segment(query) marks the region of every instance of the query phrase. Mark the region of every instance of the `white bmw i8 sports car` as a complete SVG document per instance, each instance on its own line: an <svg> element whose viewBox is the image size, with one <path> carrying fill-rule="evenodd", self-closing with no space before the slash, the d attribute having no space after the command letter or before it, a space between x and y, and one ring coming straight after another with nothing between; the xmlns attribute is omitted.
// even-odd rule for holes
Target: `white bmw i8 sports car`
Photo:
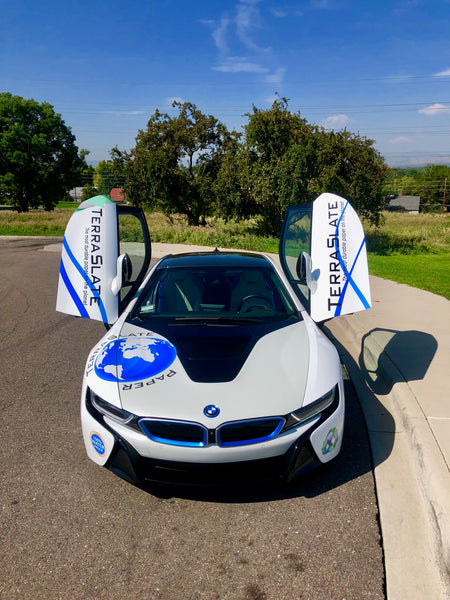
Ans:
<svg viewBox="0 0 450 600"><path fill-rule="evenodd" d="M112 326L90 353L85 369L81 397L81 423L87 454L94 461L134 483L159 482L198 484L220 484L272 479L288 481L312 467L332 460L341 450L344 422L344 395L340 362L336 349L317 327L316 322L371 307L364 234L358 216L345 199L324 193L311 205L292 206L287 212L280 241L281 270L271 258L257 253L218 251L169 255L159 260L148 272L151 247L145 217L140 209L117 206L105 196L97 196L81 204L67 226L63 244L57 300L57 311L98 320ZM135 242L125 241L131 229Z"/></svg>

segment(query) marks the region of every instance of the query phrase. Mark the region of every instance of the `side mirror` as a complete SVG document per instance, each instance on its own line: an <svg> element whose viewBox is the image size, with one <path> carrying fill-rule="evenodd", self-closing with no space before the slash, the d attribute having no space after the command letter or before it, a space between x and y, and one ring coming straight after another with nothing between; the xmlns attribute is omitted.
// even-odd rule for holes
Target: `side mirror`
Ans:
<svg viewBox="0 0 450 600"><path fill-rule="evenodd" d="M307 252L302 252L299 256L297 260L296 269L297 276L300 283L307 286L313 294L317 288L317 284L320 274L320 269L316 269L312 272L312 264L311 257Z"/></svg>
<svg viewBox="0 0 450 600"><path fill-rule="evenodd" d="M308 253L302 252L298 257L296 265L296 271L299 282L305 285L307 284L308 273L310 273L311 267L311 259Z"/></svg>
<svg viewBox="0 0 450 600"><path fill-rule="evenodd" d="M112 280L112 291L114 295L117 295L122 287L124 285L130 281L132 276L132 262L129 256L126 253L119 256L117 260L117 273L116 277Z"/></svg>

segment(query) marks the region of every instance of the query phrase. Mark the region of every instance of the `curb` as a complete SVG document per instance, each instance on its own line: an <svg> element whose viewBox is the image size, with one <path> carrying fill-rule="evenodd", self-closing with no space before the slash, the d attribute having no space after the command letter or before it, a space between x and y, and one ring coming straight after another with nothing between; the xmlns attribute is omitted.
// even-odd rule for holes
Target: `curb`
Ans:
<svg viewBox="0 0 450 600"><path fill-rule="evenodd" d="M362 319L356 314L326 324L327 333L337 342L344 363L356 388L367 425L372 451L385 561L387 600L422 600L428 598L447 600L450 596L450 524L450 482L446 463L415 395L392 359L362 325ZM387 384L388 394L375 394L370 387L370 374L376 372Z"/></svg>

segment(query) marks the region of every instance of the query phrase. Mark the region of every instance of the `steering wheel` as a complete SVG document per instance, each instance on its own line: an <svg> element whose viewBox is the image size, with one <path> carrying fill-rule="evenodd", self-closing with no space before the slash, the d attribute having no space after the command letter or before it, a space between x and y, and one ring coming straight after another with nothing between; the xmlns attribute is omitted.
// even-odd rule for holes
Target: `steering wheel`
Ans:
<svg viewBox="0 0 450 600"><path fill-rule="evenodd" d="M254 295L249 295L241 300L237 313L248 313L257 310L262 310L267 311L273 313L273 305L266 297Z"/></svg>

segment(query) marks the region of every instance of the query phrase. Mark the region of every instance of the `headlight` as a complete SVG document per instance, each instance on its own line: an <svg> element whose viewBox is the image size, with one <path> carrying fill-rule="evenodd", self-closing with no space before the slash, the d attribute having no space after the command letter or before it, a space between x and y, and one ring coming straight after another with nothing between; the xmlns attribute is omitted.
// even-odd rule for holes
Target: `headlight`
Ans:
<svg viewBox="0 0 450 600"><path fill-rule="evenodd" d="M332 405L337 394L336 386L316 401L291 413L286 416L286 422L284 426L283 431L297 426L316 417Z"/></svg>
<svg viewBox="0 0 450 600"><path fill-rule="evenodd" d="M130 424L136 417L134 414L122 409L115 406L109 403L100 397L96 394L89 388L87 394L87 399L94 408L95 409L102 414L122 424Z"/></svg>

